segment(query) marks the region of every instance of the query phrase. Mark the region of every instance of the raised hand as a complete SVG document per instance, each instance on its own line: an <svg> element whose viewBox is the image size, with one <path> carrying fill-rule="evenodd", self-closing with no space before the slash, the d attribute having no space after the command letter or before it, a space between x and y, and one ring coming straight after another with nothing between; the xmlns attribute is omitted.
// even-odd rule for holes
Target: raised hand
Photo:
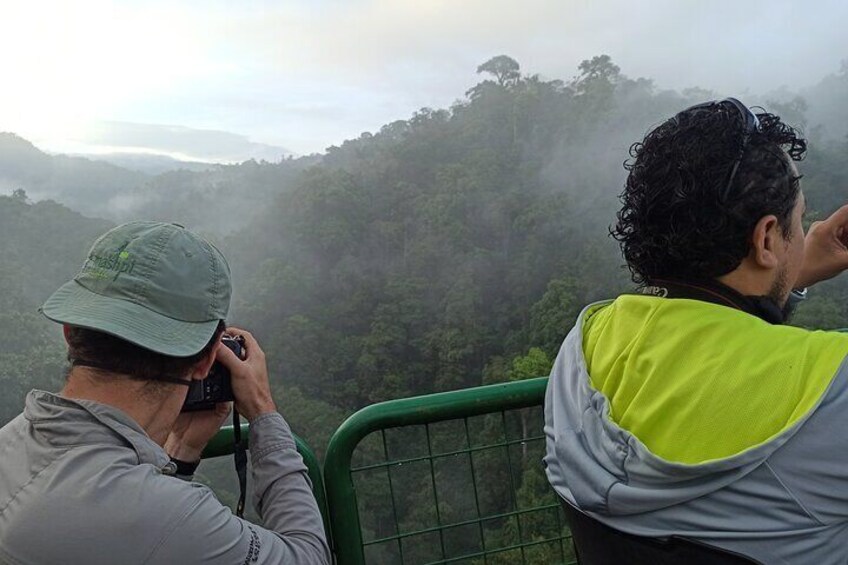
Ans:
<svg viewBox="0 0 848 565"><path fill-rule="evenodd" d="M241 359L225 346L219 346L217 353L217 360L223 364L230 372L236 407L240 413L249 421L264 413L275 412L276 408L271 394L265 355L255 338L247 331L232 327L227 329L227 335L241 336L244 340L245 358Z"/></svg>
<svg viewBox="0 0 848 565"><path fill-rule="evenodd" d="M809 229L805 238L805 255L803 267L794 288L803 288L834 277L848 268L848 204L837 210L826 219L822 221L814 222Z"/></svg>

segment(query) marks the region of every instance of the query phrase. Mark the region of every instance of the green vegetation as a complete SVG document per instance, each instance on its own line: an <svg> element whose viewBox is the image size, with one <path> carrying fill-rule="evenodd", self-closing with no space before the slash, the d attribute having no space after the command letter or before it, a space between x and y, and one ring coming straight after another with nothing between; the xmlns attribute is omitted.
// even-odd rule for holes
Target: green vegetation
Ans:
<svg viewBox="0 0 848 565"><path fill-rule="evenodd" d="M683 107L716 96L699 88L677 92L658 89L649 79L630 79L605 55L583 62L569 83L522 73L517 61L499 55L477 68L484 79L449 109L422 109L409 118L328 149L325 155L270 163L249 162L197 172L179 171L153 177L79 159L46 156L22 140L8 135L0 140L0 171L11 196L0 197L0 315L7 329L0 345L0 423L19 413L25 391L35 386L55 389L61 383L62 351L60 333L36 313L36 308L56 286L74 274L94 237L114 222L136 217L168 219L200 230L219 244L233 266L236 287L231 322L252 329L267 351L279 407L321 458L329 435L344 417L364 405L382 400L534 376L547 371L576 314L586 303L628 290L630 284L615 243L608 236L623 181L627 148L652 126ZM848 67L801 95L783 92L760 102L768 109L804 126L811 142L803 184L813 216L823 217L848 199L848 116L831 101L848 94ZM795 320L806 327L848 327L848 284L843 276L816 289ZM544 489L538 452L520 454L519 497L540 498ZM108 221L83 216L52 201L30 202L26 194L52 196L85 214L106 217ZM229 461L202 471L216 483L229 472ZM492 505L505 495L500 476L488 492ZM232 483L218 487L224 500L232 500ZM518 416L509 425L526 429L529 420Z"/></svg>
<svg viewBox="0 0 848 565"><path fill-rule="evenodd" d="M56 390L61 382L65 353L60 329L42 317L36 309L57 286L74 275L81 265L87 249L98 235L110 227L111 222L89 219L51 201L29 203L24 191L18 190L11 196L0 196L0 323L4 329L4 337L0 342L0 386L3 392L0 402L0 422L4 423L21 411L26 393L33 387Z"/></svg>

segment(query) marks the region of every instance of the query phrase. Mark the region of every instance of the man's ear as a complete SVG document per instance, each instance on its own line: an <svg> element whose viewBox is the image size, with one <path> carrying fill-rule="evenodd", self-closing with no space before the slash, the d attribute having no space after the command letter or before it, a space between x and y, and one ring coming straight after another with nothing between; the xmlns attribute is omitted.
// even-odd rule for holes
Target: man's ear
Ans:
<svg viewBox="0 0 848 565"><path fill-rule="evenodd" d="M191 372L191 378L194 380L202 380L207 376L216 358L217 344L208 355L204 356L201 360L196 363Z"/></svg>
<svg viewBox="0 0 848 565"><path fill-rule="evenodd" d="M752 235L752 244L750 252L750 256L759 267L766 269L773 269L779 267L779 250L786 246L781 229L777 217L773 215L767 215L760 219L754 228Z"/></svg>

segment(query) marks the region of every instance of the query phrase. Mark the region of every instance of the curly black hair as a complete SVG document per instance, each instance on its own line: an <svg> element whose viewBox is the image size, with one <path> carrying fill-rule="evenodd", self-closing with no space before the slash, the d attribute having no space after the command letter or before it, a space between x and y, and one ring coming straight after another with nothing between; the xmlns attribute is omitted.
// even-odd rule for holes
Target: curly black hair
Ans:
<svg viewBox="0 0 848 565"><path fill-rule="evenodd" d="M789 237L792 211L798 198L800 176L795 176L789 163L803 159L807 142L792 128L771 113L758 113L759 127L745 140L745 118L732 103L724 101L685 110L652 130L642 142L634 143L630 149L631 159L623 165L629 173L621 198L622 207L610 232L620 244L635 283L642 284L658 278L711 279L733 271L748 253L753 229L762 217L772 214L776 216L785 237ZM731 172L738 160L739 164L735 176Z"/></svg>

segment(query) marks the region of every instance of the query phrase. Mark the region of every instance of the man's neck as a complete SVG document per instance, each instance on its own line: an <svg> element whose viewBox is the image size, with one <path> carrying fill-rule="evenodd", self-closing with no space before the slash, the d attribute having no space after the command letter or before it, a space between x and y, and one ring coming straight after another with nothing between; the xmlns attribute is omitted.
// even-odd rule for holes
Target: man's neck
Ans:
<svg viewBox="0 0 848 565"><path fill-rule="evenodd" d="M169 396L157 401L147 397L151 394L143 389L148 383L133 380L123 375L109 374L83 367L73 367L66 384L60 393L65 398L88 400L115 407L124 412L144 429L148 436L159 445L163 445L178 416L181 403Z"/></svg>
<svg viewBox="0 0 848 565"><path fill-rule="evenodd" d="M744 295L732 288L716 280L703 279L699 280L665 279L652 279L647 286L642 289L642 293L666 298L699 300L737 309L757 317L771 324L781 324L785 322L788 316L788 312L769 298L764 296L756 296Z"/></svg>
<svg viewBox="0 0 848 565"><path fill-rule="evenodd" d="M728 273L716 278L719 282L728 287L745 296L765 296L770 292L773 282L772 277L764 276L759 273L755 273L748 269L740 267Z"/></svg>

